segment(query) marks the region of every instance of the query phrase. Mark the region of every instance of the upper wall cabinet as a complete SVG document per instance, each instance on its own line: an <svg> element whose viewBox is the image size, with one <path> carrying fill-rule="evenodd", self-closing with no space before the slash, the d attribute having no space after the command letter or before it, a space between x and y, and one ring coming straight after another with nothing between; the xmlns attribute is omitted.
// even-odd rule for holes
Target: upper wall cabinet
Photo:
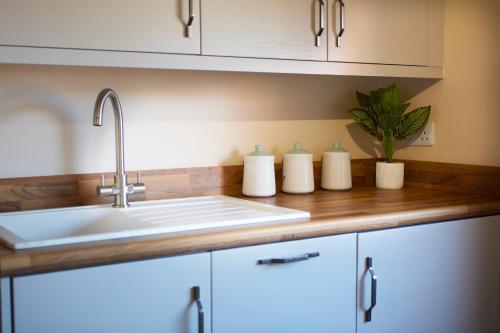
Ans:
<svg viewBox="0 0 500 333"><path fill-rule="evenodd" d="M102 50L200 54L200 27L199 2L195 0L149 0L145 1L123 0L110 0L102 1L94 0L78 1L56 0L35 1L25 0L0 0L0 45Z"/></svg>
<svg viewBox="0 0 500 333"><path fill-rule="evenodd" d="M443 0L197 0L153 0L137 1L129 0L85 1L51 0L41 1L19 0L0 0L0 63L114 67L162 68L171 69L310 74L430 78L442 78Z"/></svg>
<svg viewBox="0 0 500 333"><path fill-rule="evenodd" d="M387 64L413 65L428 66L428 45L430 41L428 31L429 23L429 2L435 2L431 0L330 0L329 8L332 18L329 22L329 61L355 62L360 63Z"/></svg>
<svg viewBox="0 0 500 333"><path fill-rule="evenodd" d="M201 0L203 17L202 24L202 53L206 55L247 57L327 61L326 32L327 0L260 0L246 1L224 0Z"/></svg>

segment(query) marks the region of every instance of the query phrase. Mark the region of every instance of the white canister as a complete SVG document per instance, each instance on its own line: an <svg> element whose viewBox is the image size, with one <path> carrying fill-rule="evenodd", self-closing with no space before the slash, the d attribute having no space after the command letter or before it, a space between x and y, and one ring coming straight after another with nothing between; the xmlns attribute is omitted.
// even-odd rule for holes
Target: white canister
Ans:
<svg viewBox="0 0 500 333"><path fill-rule="evenodd" d="M249 154L244 157L244 168L242 193L247 196L262 197L268 197L276 194L275 168L274 163L276 158L271 154L265 152L262 145L255 145L255 151Z"/></svg>
<svg viewBox="0 0 500 333"><path fill-rule="evenodd" d="M283 160L282 181L282 191L288 193L312 193L314 190L313 156L313 154L302 148L300 144L295 143L293 149L284 154Z"/></svg>
<svg viewBox="0 0 500 333"><path fill-rule="evenodd" d="M321 188L328 190L346 190L352 188L351 165L351 153L342 148L340 142L335 142L331 149L323 153L322 165Z"/></svg>

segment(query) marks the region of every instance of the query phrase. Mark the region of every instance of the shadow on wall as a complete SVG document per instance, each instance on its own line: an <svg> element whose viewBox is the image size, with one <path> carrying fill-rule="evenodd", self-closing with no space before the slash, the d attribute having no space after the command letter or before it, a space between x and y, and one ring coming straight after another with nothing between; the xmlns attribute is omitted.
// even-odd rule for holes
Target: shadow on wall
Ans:
<svg viewBox="0 0 500 333"><path fill-rule="evenodd" d="M366 94L371 90L381 87L385 87L395 82L398 86L400 90L402 99L406 101L411 99L432 86L440 80L433 79L395 79L385 78L383 79L379 79L379 85L373 88L371 88L366 90L356 89ZM358 147L364 152L375 158L383 156L383 147L371 136L354 123L351 123L346 126L349 134ZM400 142L396 147L397 151L408 146ZM409 109L410 111L421 105L414 105L412 104ZM352 106L356 106L358 102L354 101ZM353 96L356 92L352 92ZM434 108L432 112L436 112Z"/></svg>
<svg viewBox="0 0 500 333"><path fill-rule="evenodd" d="M21 119L25 124L24 128L27 132L15 134L19 135L15 138L10 137L5 131L0 132L0 142L9 145L15 146L15 152L22 155L24 150L22 146L18 144L18 140L35 147L39 144L36 137L43 134L43 131L37 132L33 132L33 128L30 124L37 123L41 118L45 118L50 122L58 123L64 125L56 127L60 130L58 142L61 142L60 160L64 162L64 170L73 170L75 161L74 150L74 132L69 125L73 122L70 103L63 99L58 95L53 92L38 89L34 89L24 86L17 89L8 89L0 92L0 125L7 126L11 123ZM45 155L46 147L40 146L37 150L41 157ZM32 159L36 164L37 157ZM15 161L15 156L11 158ZM27 117L33 119L27 120Z"/></svg>
<svg viewBox="0 0 500 333"><path fill-rule="evenodd" d="M257 121L349 119L348 110L356 105L355 91L360 90L365 92L397 82L405 99L410 99L434 84L437 80L338 76L225 72L139 69L105 68L87 68L52 66L0 65L0 70L8 76L21 77L26 82L44 83L56 93L64 94L70 100L83 96L89 96L93 99L102 88L109 87L117 91L122 102L127 122L144 122ZM87 121L87 115L76 114L77 121Z"/></svg>
<svg viewBox="0 0 500 333"><path fill-rule="evenodd" d="M405 100L411 99L434 84L437 80L307 75L167 70L106 68L86 68L53 66L0 65L0 125L3 126L9 122L16 123L18 128L41 131L56 128L41 124L28 125L40 119L47 123L58 123L56 137L42 142L55 142L58 146L38 148L40 156L29 159L35 161L41 156L45 159L53 158L65 162L57 169L72 173L78 169L76 158L88 161L90 155L101 154L97 161L112 153L111 144L106 145L111 153L105 155L102 150L89 152L83 148L89 146L89 141L98 142L101 137L83 132L76 136L76 127L87 124L90 129L90 112L97 94L102 88L109 87L117 91L122 102L126 129L128 124L164 124L180 123L187 128L194 123L215 122L263 122L317 120L350 120L348 111L357 104L355 94L356 89L365 92L388 85L395 81L399 87ZM28 161L19 157L26 145L30 145L29 154L37 145L26 138L37 138L33 133L16 133L14 147L1 152L12 154L13 160ZM358 128L348 124L348 131L354 141L363 151L372 156L378 154L372 139ZM13 139L0 132L0 145ZM209 145L217 140L216 134L205 143ZM233 161L237 153L233 152L227 159ZM270 127L258 126L256 130L265 130ZM319 133L307 133L313 139ZM47 151L56 156L42 156ZM75 150L80 151L80 155L76 155Z"/></svg>
<svg viewBox="0 0 500 333"><path fill-rule="evenodd" d="M417 79L401 79L362 77L303 75L258 73L205 72L185 71L159 71L137 70L137 76L146 76L120 88L120 95L130 94L130 102L134 104L146 100L156 100L151 106L150 111L155 105L169 105L169 109L164 109L160 112L148 112L147 116L162 121L269 121L292 120L322 120L349 119L348 110L356 105L355 90L367 91L386 86L396 81L400 87L404 98L409 100L434 84L437 80ZM142 84L146 78L149 84Z"/></svg>

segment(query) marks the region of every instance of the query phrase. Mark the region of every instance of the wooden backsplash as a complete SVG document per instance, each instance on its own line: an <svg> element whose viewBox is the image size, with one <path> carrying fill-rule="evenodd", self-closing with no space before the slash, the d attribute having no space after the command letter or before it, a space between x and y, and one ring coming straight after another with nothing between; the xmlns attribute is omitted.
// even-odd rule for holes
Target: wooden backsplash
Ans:
<svg viewBox="0 0 500 333"><path fill-rule="evenodd" d="M0 179L0 212L63 207L106 203L110 203L112 198L100 198L96 196L95 190L99 180L99 174L77 174L73 175ZM146 185L146 194L136 195L131 196L131 200L150 200L202 195L222 194L229 195L241 195L241 188L243 173L243 166L233 166L156 170L142 171L143 180ZM405 161L405 186L429 188L443 188L460 191L500 191L500 168L430 162ZM375 159L358 159L352 161L353 187L369 187L374 186L375 171ZM315 162L315 177L318 189L321 171L321 162ZM277 186L279 190L281 181L281 165L276 164ZM106 176L106 184L112 183L113 174L109 172ZM135 172L129 172L129 181L134 182Z"/></svg>

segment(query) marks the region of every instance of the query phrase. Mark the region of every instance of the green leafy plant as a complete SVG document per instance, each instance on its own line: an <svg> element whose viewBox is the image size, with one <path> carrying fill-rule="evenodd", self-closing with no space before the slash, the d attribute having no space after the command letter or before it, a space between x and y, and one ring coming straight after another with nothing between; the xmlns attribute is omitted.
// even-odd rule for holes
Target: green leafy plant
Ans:
<svg viewBox="0 0 500 333"><path fill-rule="evenodd" d="M392 84L391 86L372 91L367 95L356 91L359 106L349 111L354 121L365 131L377 139L381 144L384 150L387 162L392 163L396 143L417 132L423 128L428 120L432 106L420 107L410 112L405 112L411 104L401 102L399 91L396 85Z"/></svg>

